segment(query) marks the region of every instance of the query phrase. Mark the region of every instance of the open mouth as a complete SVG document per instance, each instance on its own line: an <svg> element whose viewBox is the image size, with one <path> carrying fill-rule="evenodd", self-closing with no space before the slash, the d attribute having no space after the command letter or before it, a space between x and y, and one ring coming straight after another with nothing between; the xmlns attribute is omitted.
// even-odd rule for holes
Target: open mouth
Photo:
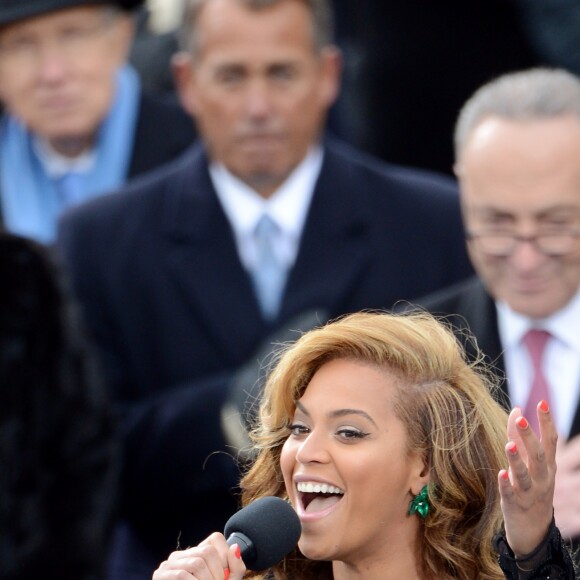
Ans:
<svg viewBox="0 0 580 580"><path fill-rule="evenodd" d="M317 482L301 482L297 484L297 489L299 493L299 498L304 510L306 513L317 512L327 509L341 500L344 494L343 490L334 486Z"/></svg>

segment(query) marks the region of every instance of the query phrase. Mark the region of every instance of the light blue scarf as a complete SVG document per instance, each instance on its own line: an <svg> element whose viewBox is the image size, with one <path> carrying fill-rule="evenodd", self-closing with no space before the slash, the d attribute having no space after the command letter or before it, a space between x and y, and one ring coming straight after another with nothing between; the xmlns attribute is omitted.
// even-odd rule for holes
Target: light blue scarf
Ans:
<svg viewBox="0 0 580 580"><path fill-rule="evenodd" d="M79 192L74 202L65 200L57 189L53 179L48 176L34 149L32 136L18 119L7 114L0 126L0 198L2 205L2 215L6 230L48 244L55 241L58 218L66 207L92 198L120 187L126 180L133 148L139 103L140 84L136 71L127 65L119 70L116 81L116 93L112 108L99 129L95 150L96 156L95 163L91 170L78 176Z"/></svg>

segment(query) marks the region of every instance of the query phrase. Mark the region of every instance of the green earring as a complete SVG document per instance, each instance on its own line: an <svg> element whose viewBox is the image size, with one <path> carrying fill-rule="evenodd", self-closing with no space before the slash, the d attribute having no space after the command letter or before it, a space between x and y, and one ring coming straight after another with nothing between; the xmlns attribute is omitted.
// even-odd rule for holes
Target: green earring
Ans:
<svg viewBox="0 0 580 580"><path fill-rule="evenodd" d="M426 518L429 512L428 486L426 484L422 489L420 493L416 495L410 503L408 514L412 515L416 513L422 518Z"/></svg>

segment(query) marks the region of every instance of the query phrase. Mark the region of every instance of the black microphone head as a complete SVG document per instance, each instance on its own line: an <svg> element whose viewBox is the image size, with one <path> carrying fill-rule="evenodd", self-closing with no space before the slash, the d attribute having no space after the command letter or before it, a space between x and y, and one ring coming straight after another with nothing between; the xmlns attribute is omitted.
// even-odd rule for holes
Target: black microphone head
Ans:
<svg viewBox="0 0 580 580"><path fill-rule="evenodd" d="M258 499L233 515L225 524L224 534L227 539L231 534L242 534L251 540L254 549L248 553L243 553L244 563L249 570L260 571L266 569L276 564L295 548L301 534L301 526L299 518L290 504L278 497L270 496Z"/></svg>

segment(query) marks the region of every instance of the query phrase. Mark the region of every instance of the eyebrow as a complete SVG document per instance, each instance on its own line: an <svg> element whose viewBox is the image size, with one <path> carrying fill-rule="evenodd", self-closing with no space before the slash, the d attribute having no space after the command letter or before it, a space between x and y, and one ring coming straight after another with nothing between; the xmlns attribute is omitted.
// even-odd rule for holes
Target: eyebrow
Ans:
<svg viewBox="0 0 580 580"><path fill-rule="evenodd" d="M563 213L569 214L580 215L580 207L574 204L563 204L540 209L531 217L542 219L545 217L549 217L555 214L559 215ZM514 217L514 213L513 210L482 205L473 205L467 207L468 210L481 215L486 216Z"/></svg>
<svg viewBox="0 0 580 580"><path fill-rule="evenodd" d="M338 418L353 415L357 415L367 419L369 421L377 428L379 427L369 414L362 410L358 409L345 408L343 409L338 409L333 411L328 415L332 418ZM296 407L303 413L310 418L310 414L308 411L300 401L296 401Z"/></svg>

